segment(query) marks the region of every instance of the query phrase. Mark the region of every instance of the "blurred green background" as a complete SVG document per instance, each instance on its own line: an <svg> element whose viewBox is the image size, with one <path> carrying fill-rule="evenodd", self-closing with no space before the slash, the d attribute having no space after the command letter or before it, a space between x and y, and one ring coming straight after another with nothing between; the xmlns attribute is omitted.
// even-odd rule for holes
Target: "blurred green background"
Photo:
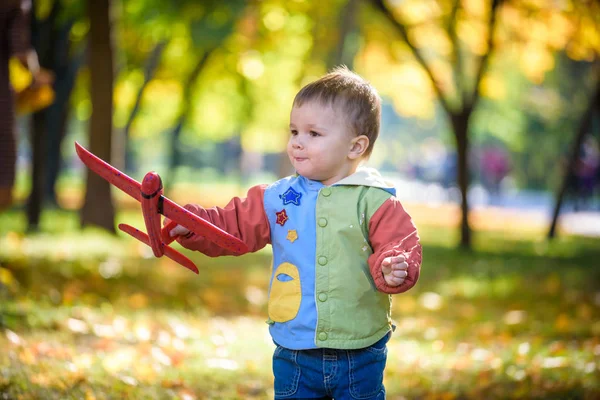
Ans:
<svg viewBox="0 0 600 400"><path fill-rule="evenodd" d="M18 174L13 208L0 213L0 390L0 398L45 399L223 399L272 398L270 359L273 347L265 325L270 248L246 256L212 259L180 249L201 268L198 277L115 230L121 221L143 227L139 205L86 170L74 153L74 140L139 181L151 169L161 174L167 196L181 204L223 205L255 183L267 183L293 172L285 154L291 101L301 86L343 63L372 82L384 100L381 134L369 163L397 184L398 195L418 226L425 250L420 281L412 291L394 297L393 317L399 327L391 340L385 381L390 399L591 399L600 397L600 148L600 4L591 0L329 0L203 0L35 0L31 36L43 67L55 73L53 105L35 113L22 112L18 119Z"/></svg>

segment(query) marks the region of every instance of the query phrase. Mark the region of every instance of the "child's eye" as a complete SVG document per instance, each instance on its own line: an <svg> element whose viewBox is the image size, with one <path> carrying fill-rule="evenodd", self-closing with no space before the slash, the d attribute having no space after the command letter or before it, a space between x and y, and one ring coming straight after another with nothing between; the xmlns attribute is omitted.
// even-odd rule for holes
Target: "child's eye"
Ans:
<svg viewBox="0 0 600 400"><path fill-rule="evenodd" d="M321 136L318 132L312 131L310 131L310 135L313 137L316 137Z"/></svg>
<svg viewBox="0 0 600 400"><path fill-rule="evenodd" d="M296 136L298 133L297 131L292 129L291 131L290 129L290 132L292 136Z"/></svg>

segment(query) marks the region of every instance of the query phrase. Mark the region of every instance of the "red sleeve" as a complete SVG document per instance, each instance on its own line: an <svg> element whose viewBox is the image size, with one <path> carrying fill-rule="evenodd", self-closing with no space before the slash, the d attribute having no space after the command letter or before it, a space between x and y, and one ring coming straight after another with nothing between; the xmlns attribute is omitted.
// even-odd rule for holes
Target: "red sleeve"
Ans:
<svg viewBox="0 0 600 400"><path fill-rule="evenodd" d="M206 209L198 205L188 204L185 208L243 241L248 247L250 252L257 251L270 243L270 226L264 210L263 200L266 185L260 185L250 188L246 198L234 197L224 208L214 207ZM178 242L187 249L199 251L208 256L213 257L234 254L228 250L222 248L201 236L193 234L189 237L178 236Z"/></svg>
<svg viewBox="0 0 600 400"><path fill-rule="evenodd" d="M397 198L391 197L374 213L369 222L369 238L374 252L368 260L371 273L378 290L385 293L394 294L405 292L415 285L419 277L422 258L422 251L417 230L412 220ZM381 263L386 257L404 255L408 264L408 275L405 281L399 286L389 286L386 282L381 269Z"/></svg>

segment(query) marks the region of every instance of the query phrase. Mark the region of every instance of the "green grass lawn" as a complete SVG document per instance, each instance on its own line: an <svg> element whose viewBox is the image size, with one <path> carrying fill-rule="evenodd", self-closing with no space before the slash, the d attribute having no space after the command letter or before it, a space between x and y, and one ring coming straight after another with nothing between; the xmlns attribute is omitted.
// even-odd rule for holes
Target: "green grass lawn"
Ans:
<svg viewBox="0 0 600 400"><path fill-rule="evenodd" d="M265 322L270 249L239 257L210 258L183 250L200 268L198 277L165 258L155 259L149 249L123 235L113 236L91 229L79 231L75 213L59 211L44 214L41 234L24 235L25 219L20 211L0 214L0 313L5 330L0 333L0 399L272 399L271 357L273 348ZM600 399L600 240L566 237L549 244L532 236L502 232L477 232L474 252L456 251L456 229L420 226L425 253L420 281L412 291L394 297L393 317L398 327L390 342L385 380L389 399ZM132 211L119 214L118 221L143 226L141 215Z"/></svg>

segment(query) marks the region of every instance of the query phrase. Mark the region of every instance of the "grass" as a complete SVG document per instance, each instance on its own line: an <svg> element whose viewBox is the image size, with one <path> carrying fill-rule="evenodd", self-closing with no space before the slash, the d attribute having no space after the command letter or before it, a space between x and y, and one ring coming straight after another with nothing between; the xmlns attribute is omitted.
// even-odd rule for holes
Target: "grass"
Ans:
<svg viewBox="0 0 600 400"><path fill-rule="evenodd" d="M25 219L19 210L0 215L0 251L1 313L6 330L0 337L0 398L42 399L272 399L271 355L274 347L267 333L266 304L270 256L269 249L240 257L211 258L185 251L200 269L199 277L165 259L154 259L150 250L123 235L113 236L92 229L78 230L76 214L64 210L44 214L41 234L24 235ZM516 231L490 229L476 233L473 253L456 250L456 229L417 220L424 246L424 259L420 281L412 291L394 297L393 317L398 327L391 340L385 379L389 399L592 399L600 397L600 267L600 240L564 236L549 244L539 239L541 232L527 228ZM141 215L132 211L122 211L117 220L142 227ZM416 209L416 215L430 215Z"/></svg>

